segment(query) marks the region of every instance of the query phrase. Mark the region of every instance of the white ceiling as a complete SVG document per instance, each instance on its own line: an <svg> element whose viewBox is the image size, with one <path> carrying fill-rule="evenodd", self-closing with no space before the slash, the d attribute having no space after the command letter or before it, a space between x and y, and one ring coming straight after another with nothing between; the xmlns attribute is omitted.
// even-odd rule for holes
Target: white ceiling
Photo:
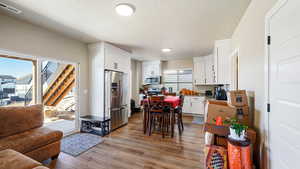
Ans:
<svg viewBox="0 0 300 169"><path fill-rule="evenodd" d="M184 58L206 55L212 52L214 40L230 38L244 12L249 4L250 0L121 0L21 0L0 0L3 2L18 8L24 12L16 17L47 28L67 35L79 40L87 43L96 42L102 40L117 44L132 51L134 58L142 60ZM136 7L136 11L132 17L123 17L116 14L114 9L115 5L122 2L131 3ZM172 48L172 52L165 54L161 53L161 48Z"/></svg>

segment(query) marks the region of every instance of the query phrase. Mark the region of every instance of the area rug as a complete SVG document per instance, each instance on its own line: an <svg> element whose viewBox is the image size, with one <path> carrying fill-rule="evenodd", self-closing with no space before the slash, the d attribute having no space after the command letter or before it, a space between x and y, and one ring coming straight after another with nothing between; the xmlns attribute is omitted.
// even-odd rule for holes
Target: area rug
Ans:
<svg viewBox="0 0 300 169"><path fill-rule="evenodd" d="M86 151L100 143L104 142L103 141L102 137L96 135L85 133L75 133L77 134L73 134L62 139L61 150L62 152L66 153L75 157Z"/></svg>
<svg viewBox="0 0 300 169"><path fill-rule="evenodd" d="M195 124L204 124L204 117L198 116L194 116L193 119L192 123Z"/></svg>

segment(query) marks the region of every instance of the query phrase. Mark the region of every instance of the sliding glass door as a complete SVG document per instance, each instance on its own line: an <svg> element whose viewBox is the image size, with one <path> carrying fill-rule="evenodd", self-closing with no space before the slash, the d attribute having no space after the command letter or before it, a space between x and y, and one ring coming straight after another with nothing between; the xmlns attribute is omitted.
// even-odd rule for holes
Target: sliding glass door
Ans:
<svg viewBox="0 0 300 169"><path fill-rule="evenodd" d="M46 126L53 129L62 130L66 134L70 133L76 129L76 124L75 126L76 118L77 107L76 94L77 90L76 85L76 65L68 64L62 62L47 60L42 62L41 76L42 94L42 102L44 106L45 122L44 122Z"/></svg>
<svg viewBox="0 0 300 169"><path fill-rule="evenodd" d="M33 102L34 94L33 90L35 86L34 79L35 61L27 59L16 58L12 57L4 56L0 55L0 106L21 106L28 105Z"/></svg>
<svg viewBox="0 0 300 169"><path fill-rule="evenodd" d="M66 135L76 130L78 125L77 106L77 65L59 61L45 60L34 60L1 55L0 56L0 106L25 106L40 103L44 105L44 125L50 128L63 131Z"/></svg>

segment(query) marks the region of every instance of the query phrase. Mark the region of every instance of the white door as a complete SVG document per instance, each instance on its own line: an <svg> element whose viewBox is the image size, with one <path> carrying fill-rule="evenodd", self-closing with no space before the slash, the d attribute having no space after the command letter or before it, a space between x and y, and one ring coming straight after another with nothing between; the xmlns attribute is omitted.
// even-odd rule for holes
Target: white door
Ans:
<svg viewBox="0 0 300 169"><path fill-rule="evenodd" d="M270 155L270 164L272 169L294 169L299 168L300 150L300 71L300 0L285 0L278 4L270 13L267 24L271 38L271 44L269 47L269 99L271 107L269 115L269 133Z"/></svg>
<svg viewBox="0 0 300 169"><path fill-rule="evenodd" d="M230 89L233 90L238 90L239 76L239 51L237 48L232 54L230 58L231 62L231 69L230 74L231 72Z"/></svg>

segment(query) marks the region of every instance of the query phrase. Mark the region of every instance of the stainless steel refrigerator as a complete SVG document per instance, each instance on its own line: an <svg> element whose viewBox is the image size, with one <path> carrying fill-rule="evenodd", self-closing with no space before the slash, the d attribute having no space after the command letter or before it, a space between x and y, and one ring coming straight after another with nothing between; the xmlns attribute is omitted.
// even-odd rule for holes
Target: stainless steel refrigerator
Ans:
<svg viewBox="0 0 300 169"><path fill-rule="evenodd" d="M128 93L128 90L124 82L125 77L124 73L120 72L106 70L105 73L105 90L104 94L105 98L104 102L105 106L105 111L104 109L105 116L111 119L111 130L117 129L118 128L128 123L128 110L127 101L126 97Z"/></svg>

